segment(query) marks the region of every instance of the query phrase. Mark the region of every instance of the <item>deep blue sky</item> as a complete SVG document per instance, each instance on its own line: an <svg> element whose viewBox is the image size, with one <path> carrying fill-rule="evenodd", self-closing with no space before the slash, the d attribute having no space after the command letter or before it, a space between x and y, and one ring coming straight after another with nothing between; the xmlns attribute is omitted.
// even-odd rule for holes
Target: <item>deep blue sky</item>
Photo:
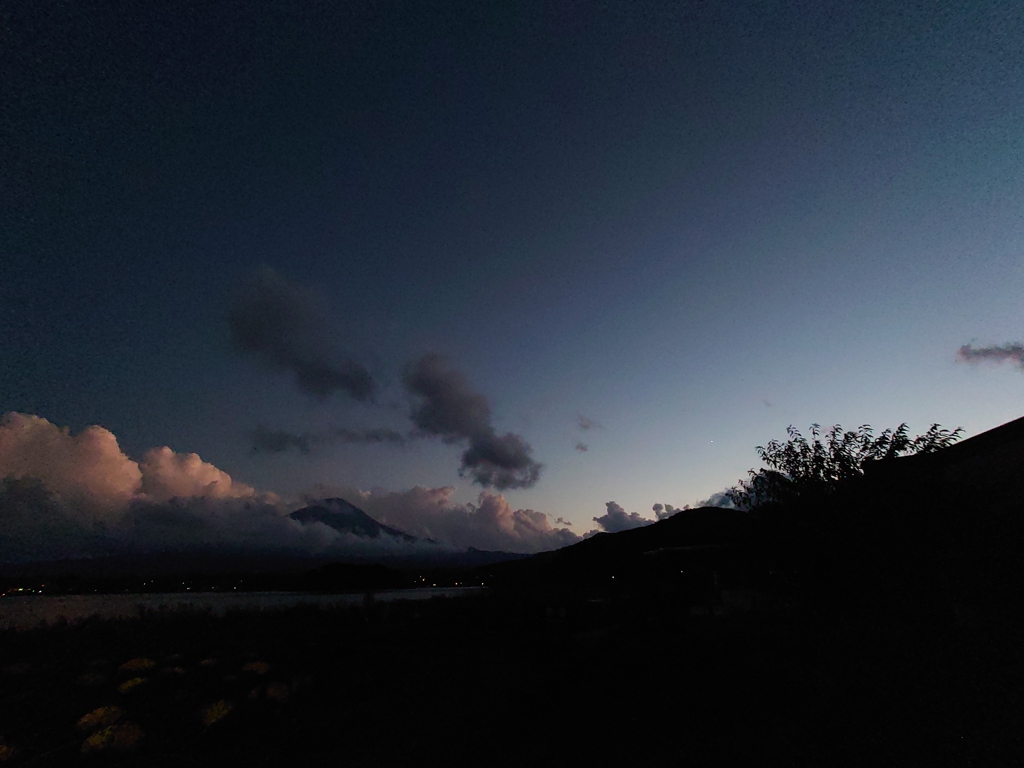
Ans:
<svg viewBox="0 0 1024 768"><path fill-rule="evenodd" d="M398 445L326 445L309 453L253 453L251 433L259 425L298 433L337 428L410 428L402 371L425 352L440 352L491 404L495 429L521 434L545 468L535 488L507 492L511 503L568 519L581 534L610 499L649 517L652 503L690 504L732 484L757 462L753 447L811 422L893 426L905 420L916 434L935 422L975 433L1024 414L1024 378L1014 361L957 362L960 345L991 346L1024 338L1024 7L1019 2L905 3L791 2L609 3L301 3L17 3L0 13L0 409L37 414L75 431L94 423L110 429L132 457L158 444L192 452L257 488L295 495L318 484L390 488L454 485L461 501L480 491L458 474L460 448L434 439ZM318 400L232 346L226 317L261 266L317 297L329 349L363 363L381 385L375 405L337 394ZM579 430L581 414L601 426Z"/></svg>

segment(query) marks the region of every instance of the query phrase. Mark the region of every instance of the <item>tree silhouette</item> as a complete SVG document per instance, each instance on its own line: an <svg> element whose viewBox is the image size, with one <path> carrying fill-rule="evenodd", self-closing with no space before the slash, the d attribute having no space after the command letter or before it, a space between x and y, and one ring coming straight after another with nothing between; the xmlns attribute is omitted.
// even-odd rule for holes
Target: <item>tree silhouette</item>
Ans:
<svg viewBox="0 0 1024 768"><path fill-rule="evenodd" d="M765 446L757 446L756 450L766 468L749 470L749 480L741 481L726 494L739 509L752 509L770 503L782 503L820 499L830 494L849 480L863 475L865 463L876 460L890 460L898 456L935 452L950 445L960 438L963 429L946 430L934 423L925 434L910 438L907 423L902 423L895 430L887 429L876 437L870 425L862 425L855 431L845 431L837 423L824 435L819 424L811 424L809 440L791 425L787 429L788 438L784 443L774 439Z"/></svg>

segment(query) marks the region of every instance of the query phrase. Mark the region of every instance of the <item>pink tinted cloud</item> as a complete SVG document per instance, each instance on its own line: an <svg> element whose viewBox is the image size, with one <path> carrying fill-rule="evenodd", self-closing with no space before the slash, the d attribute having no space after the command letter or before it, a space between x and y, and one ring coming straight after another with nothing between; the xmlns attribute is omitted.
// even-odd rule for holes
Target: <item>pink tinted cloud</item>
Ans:
<svg viewBox="0 0 1024 768"><path fill-rule="evenodd" d="M259 495L251 486L232 480L230 475L192 453L177 453L167 447L150 449L138 463L123 453L115 436L107 429L93 424L75 435L39 416L11 412L0 418L0 478L26 479L38 481L61 501L81 506L102 519L114 519L123 514L132 502L162 503L173 498L256 499L266 502L276 501L275 495Z"/></svg>
<svg viewBox="0 0 1024 768"><path fill-rule="evenodd" d="M90 426L76 435L38 416L11 412L0 418L0 477L37 480L61 500L87 507L90 512L104 516L114 515L124 510L138 490L143 477L139 466L122 452L114 434L100 426Z"/></svg>
<svg viewBox="0 0 1024 768"><path fill-rule="evenodd" d="M161 502L177 497L198 497L218 499L253 497L257 495L255 489L241 482L233 481L229 474L204 461L195 453L176 453L167 446L148 450L139 466L142 473L141 493L152 501Z"/></svg>

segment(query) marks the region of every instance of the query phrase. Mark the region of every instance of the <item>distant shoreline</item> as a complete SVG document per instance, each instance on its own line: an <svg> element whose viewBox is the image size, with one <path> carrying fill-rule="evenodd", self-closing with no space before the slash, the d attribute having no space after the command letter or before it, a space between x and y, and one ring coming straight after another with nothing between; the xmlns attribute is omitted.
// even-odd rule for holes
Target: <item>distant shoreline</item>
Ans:
<svg viewBox="0 0 1024 768"><path fill-rule="evenodd" d="M334 594L284 591L242 592L192 592L84 594L74 595L17 595L0 598L0 630L22 630L66 622L74 624L89 618L116 619L133 618L147 613L196 612L221 616L230 611L278 611L300 606L328 608L360 606L370 595L373 602L414 601L448 597L459 597L480 594L486 591L486 587L468 586L464 587L435 587L382 590L365 590Z"/></svg>

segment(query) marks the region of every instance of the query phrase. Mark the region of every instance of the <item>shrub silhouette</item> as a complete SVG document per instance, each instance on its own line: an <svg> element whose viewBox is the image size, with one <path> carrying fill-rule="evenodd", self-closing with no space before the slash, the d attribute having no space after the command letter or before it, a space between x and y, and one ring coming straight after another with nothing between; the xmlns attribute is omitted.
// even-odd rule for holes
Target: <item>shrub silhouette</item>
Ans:
<svg viewBox="0 0 1024 768"><path fill-rule="evenodd" d="M864 465L869 461L894 459L898 456L935 452L956 442L963 432L962 428L946 430L933 423L925 434L910 438L907 423L902 423L895 430L887 429L876 436L869 425L863 425L854 431L845 431L837 424L823 434L819 424L811 424L809 440L791 425L787 429L788 438L784 443L774 439L764 446L757 446L756 450L766 468L748 470L749 479L741 481L726 493L729 498L739 509L751 509L771 504L818 500L829 495L841 486L864 473Z"/></svg>

